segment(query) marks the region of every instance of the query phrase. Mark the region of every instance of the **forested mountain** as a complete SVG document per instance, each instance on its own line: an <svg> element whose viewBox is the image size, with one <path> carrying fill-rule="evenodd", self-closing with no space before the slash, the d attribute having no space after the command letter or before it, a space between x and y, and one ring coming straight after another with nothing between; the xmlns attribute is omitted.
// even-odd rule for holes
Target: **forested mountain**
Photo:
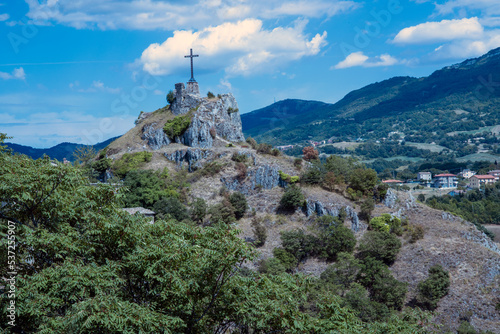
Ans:
<svg viewBox="0 0 500 334"><path fill-rule="evenodd" d="M391 132L400 132L407 141L427 143L440 141L461 131L498 132L494 127L500 124L500 49L495 49L481 57L443 68L426 77L421 78L405 77L397 77L373 84L351 92L337 103L320 105L314 108L304 108L302 113L296 110L308 105L307 101L293 100L286 100L287 108L295 112L285 118L286 122L269 122L260 126L260 129L270 129L266 131L257 131L252 127L245 128L245 133L254 137L258 140L275 144L287 144L298 143L308 140L320 140L332 138L340 140L352 140L359 137L376 140L389 137ZM266 121L265 111L272 115L272 106L243 115L245 120L252 125L255 120Z"/></svg>
<svg viewBox="0 0 500 334"><path fill-rule="evenodd" d="M82 147L88 147L91 145L86 145L64 142L50 148L45 148L39 149L28 146L11 143L6 143L6 146L14 151L14 152L27 155L33 159L37 159L45 155L49 156L51 158L56 160L61 161L65 158L69 161L75 160L73 154L77 148ZM105 147L119 137L114 137L102 142L92 145L95 150L100 150Z"/></svg>

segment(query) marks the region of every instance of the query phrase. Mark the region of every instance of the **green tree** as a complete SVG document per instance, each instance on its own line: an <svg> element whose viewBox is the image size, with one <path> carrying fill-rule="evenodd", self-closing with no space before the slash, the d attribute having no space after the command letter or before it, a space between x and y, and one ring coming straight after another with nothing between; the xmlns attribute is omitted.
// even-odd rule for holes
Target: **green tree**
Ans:
<svg viewBox="0 0 500 334"><path fill-rule="evenodd" d="M361 266L360 262L351 254L347 253L339 253L338 256L337 261L333 264L327 267L321 274L321 279L325 281L341 287L342 291L347 291L351 285L351 284L356 282Z"/></svg>
<svg viewBox="0 0 500 334"><path fill-rule="evenodd" d="M242 218L248 208L248 205L245 197L242 193L238 192L235 192L229 196L229 201L233 207L234 209L234 214L236 218L238 220Z"/></svg>
<svg viewBox="0 0 500 334"><path fill-rule="evenodd" d="M349 186L356 191L359 191L366 195L372 194L373 190L377 183L378 179L376 171L372 169L366 169L358 168L353 171L349 180Z"/></svg>
<svg viewBox="0 0 500 334"><path fill-rule="evenodd" d="M343 225L339 224L330 227L324 232L319 237L320 241L316 247L316 252L322 257L330 261L336 261L338 253L352 253L355 247L356 243L356 239L353 232L348 228Z"/></svg>
<svg viewBox="0 0 500 334"><path fill-rule="evenodd" d="M201 198L195 198L191 204L190 212L190 216L193 221L199 224L202 223L207 213L207 205L205 200Z"/></svg>
<svg viewBox="0 0 500 334"><path fill-rule="evenodd" d="M387 264L392 264L395 260L398 253L401 247L401 241L393 234L383 231L367 231L361 239L359 243L359 251L358 256L361 258L371 257L377 260L379 260Z"/></svg>
<svg viewBox="0 0 500 334"><path fill-rule="evenodd" d="M441 265L434 265L429 270L429 274L428 278L418 284L418 292L416 297L418 304L422 307L427 309L432 310L436 309L438 303L443 297L447 295L449 290L450 282L449 272L444 270Z"/></svg>
<svg viewBox="0 0 500 334"><path fill-rule="evenodd" d="M166 99L169 105L172 105L175 101L175 96L173 91L171 90L167 93Z"/></svg>
<svg viewBox="0 0 500 334"><path fill-rule="evenodd" d="M163 219L170 217L178 221L182 221L189 218L188 209L182 204L178 198L174 197L165 197L167 198L162 198L156 202L153 206L153 210L158 214L158 218Z"/></svg>
<svg viewBox="0 0 500 334"><path fill-rule="evenodd" d="M289 211L293 211L303 204L305 198L300 188L296 186L292 185L290 185L282 196L280 202L280 207L284 210Z"/></svg>

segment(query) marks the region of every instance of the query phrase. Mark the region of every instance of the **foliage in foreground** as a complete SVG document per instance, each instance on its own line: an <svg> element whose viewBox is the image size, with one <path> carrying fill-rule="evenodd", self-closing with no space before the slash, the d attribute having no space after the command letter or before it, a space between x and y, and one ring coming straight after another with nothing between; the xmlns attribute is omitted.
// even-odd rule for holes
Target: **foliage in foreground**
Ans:
<svg viewBox="0 0 500 334"><path fill-rule="evenodd" d="M311 289L311 279L298 275L281 274L277 275L242 274L240 267L245 260L254 260L254 249L238 237L238 231L223 223L216 223L204 228L187 223L160 220L153 224L117 209L118 195L110 185L91 187L78 169L68 165L53 166L48 160L32 160L24 156L13 156L4 152L0 154L0 202L6 203L0 208L1 225L0 260L6 262L6 242L7 220L16 223L17 309L16 328L10 328L6 322L0 323L0 328L20 332L41 333L223 333L229 328L240 333L326 333L330 332L345 333L424 333L420 323L427 316L416 311L393 315L384 322L363 322L333 294L327 294L316 300L313 313L303 311ZM6 311L8 284L0 288L2 313ZM8 269L2 265L0 274L5 278Z"/></svg>

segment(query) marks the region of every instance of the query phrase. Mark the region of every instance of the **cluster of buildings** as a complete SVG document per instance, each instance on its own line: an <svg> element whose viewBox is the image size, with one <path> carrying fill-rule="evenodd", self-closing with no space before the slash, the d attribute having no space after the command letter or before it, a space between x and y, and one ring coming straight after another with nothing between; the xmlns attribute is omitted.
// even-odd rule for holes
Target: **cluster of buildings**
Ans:
<svg viewBox="0 0 500 334"><path fill-rule="evenodd" d="M467 169L457 175L448 173L438 174L434 175L430 172L419 172L417 175L417 182L426 187L443 188L456 188L458 184L458 180L459 176L469 181L467 185L469 188L478 189L485 185L496 183L500 178L500 170L493 170L484 175L478 175L474 172ZM403 185L403 181L397 180L387 180L383 183L394 185Z"/></svg>

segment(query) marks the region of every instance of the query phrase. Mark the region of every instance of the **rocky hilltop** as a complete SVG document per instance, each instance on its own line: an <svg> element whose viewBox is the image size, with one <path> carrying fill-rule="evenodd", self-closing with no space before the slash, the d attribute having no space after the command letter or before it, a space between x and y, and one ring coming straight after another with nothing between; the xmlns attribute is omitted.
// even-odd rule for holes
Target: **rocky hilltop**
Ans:
<svg viewBox="0 0 500 334"><path fill-rule="evenodd" d="M186 89L183 83L177 83L175 87L173 102L168 106L151 113L142 113L136 123L141 132L140 139L153 150L158 150L174 143L196 148L208 148L226 145L230 142L243 142L245 138L242 132L242 125L237 102L232 94L224 94L212 97L201 97L197 90ZM165 125L170 124L181 126L180 122L189 122L188 126L179 133L172 134L165 130ZM141 143L135 138L135 143Z"/></svg>

